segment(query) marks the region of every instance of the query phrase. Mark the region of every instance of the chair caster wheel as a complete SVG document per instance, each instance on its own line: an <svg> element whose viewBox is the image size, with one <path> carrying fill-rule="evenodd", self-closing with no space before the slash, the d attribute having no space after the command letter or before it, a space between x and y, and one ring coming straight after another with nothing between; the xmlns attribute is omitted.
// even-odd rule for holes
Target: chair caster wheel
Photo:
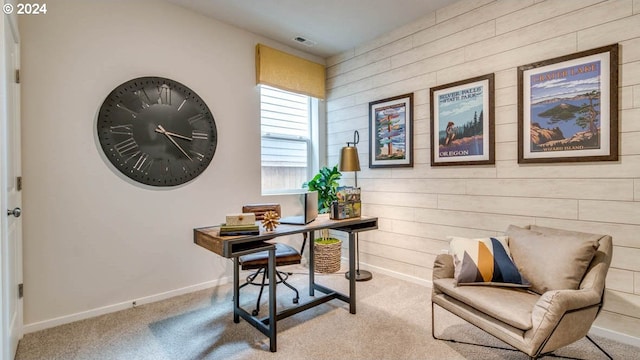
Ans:
<svg viewBox="0 0 640 360"><path fill-rule="evenodd" d="M298 304L299 300L298 298L294 298L293 301L294 304Z"/></svg>
<svg viewBox="0 0 640 360"><path fill-rule="evenodd" d="M257 316L259 313L259 311L257 310L253 310L252 313L253 316Z"/></svg>

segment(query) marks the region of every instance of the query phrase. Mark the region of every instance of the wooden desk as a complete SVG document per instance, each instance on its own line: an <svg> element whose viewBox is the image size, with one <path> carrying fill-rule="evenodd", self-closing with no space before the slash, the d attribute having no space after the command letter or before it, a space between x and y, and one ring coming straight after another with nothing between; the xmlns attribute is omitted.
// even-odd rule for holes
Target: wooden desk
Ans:
<svg viewBox="0 0 640 360"><path fill-rule="evenodd" d="M194 229L194 242L198 245L219 255L234 260L234 322L238 324L240 316L270 338L270 348L271 352L276 352L277 321L331 300L336 299L349 303L350 313L356 314L356 287L355 276L350 277L349 295L342 294L319 284L315 284L314 271L314 253L313 246L315 230L329 229L347 232L349 236L349 273L354 275L356 270L355 253L355 233L369 230L378 229L377 218L365 217L332 221L326 213L307 225L289 225L281 224L273 232L267 232L262 229L259 235L241 236L219 236L219 226L200 228ZM268 275L270 279L275 279L275 245L266 241L281 236L308 233L310 241L309 252L309 296L315 296L315 290L325 294L310 301L284 310L276 313L276 281L269 281L269 316L261 319L252 315L239 306L239 256L246 254L265 250L269 252Z"/></svg>

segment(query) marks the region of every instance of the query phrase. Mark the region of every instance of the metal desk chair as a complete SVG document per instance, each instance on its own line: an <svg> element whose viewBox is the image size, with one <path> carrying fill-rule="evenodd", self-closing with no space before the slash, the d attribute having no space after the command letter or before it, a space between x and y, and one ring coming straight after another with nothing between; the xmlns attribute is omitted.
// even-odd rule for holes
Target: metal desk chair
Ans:
<svg viewBox="0 0 640 360"><path fill-rule="evenodd" d="M264 288L269 285L268 273L267 269L268 263L268 251L263 251L245 255L239 257L239 261L242 270L257 270L248 276L245 283L240 286L240 289L248 285L260 286L260 291L257 300L255 310L251 311L253 316L257 316L259 312L261 298ZM300 264L307 237L304 232L302 245L299 251L289 245L282 243L276 243L276 250L275 255L276 267L296 264ZM242 213L255 213L257 222L263 220L264 214L268 211L274 211L281 216L281 209L279 204L253 204L243 206ZM297 289L288 283L286 281L291 273L276 270L277 282L283 284L295 292L293 303L297 304L299 300L299 293ZM256 281L260 276L260 280Z"/></svg>

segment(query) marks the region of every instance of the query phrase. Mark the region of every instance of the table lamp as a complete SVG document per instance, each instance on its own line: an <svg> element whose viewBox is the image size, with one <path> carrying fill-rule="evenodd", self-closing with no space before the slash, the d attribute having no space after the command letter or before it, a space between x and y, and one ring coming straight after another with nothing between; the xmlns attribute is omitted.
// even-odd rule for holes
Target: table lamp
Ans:
<svg viewBox="0 0 640 360"><path fill-rule="evenodd" d="M342 148L339 169L341 171L354 171L355 179L355 187L357 187L357 172L360 171L360 164L356 146L359 142L359 134L356 129L354 132L354 142L347 142L347 146ZM364 270L360 270L359 265L359 240L358 233L356 233L356 260L357 264L355 278L356 281L366 281L372 279L372 276L371 272ZM350 273L346 271L345 277L350 280Z"/></svg>

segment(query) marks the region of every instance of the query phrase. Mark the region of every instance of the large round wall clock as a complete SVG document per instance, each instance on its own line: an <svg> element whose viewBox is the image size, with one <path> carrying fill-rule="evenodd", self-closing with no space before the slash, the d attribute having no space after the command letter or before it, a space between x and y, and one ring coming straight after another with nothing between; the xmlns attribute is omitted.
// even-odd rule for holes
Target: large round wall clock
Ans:
<svg viewBox="0 0 640 360"><path fill-rule="evenodd" d="M137 182L152 186L167 187L181 185L195 178L205 170L213 158L217 143L217 130L213 115L203 100L193 91L181 83L161 77L142 77L127 81L114 89L104 101L99 111L97 122L97 134L101 148L110 162L124 175Z"/></svg>

